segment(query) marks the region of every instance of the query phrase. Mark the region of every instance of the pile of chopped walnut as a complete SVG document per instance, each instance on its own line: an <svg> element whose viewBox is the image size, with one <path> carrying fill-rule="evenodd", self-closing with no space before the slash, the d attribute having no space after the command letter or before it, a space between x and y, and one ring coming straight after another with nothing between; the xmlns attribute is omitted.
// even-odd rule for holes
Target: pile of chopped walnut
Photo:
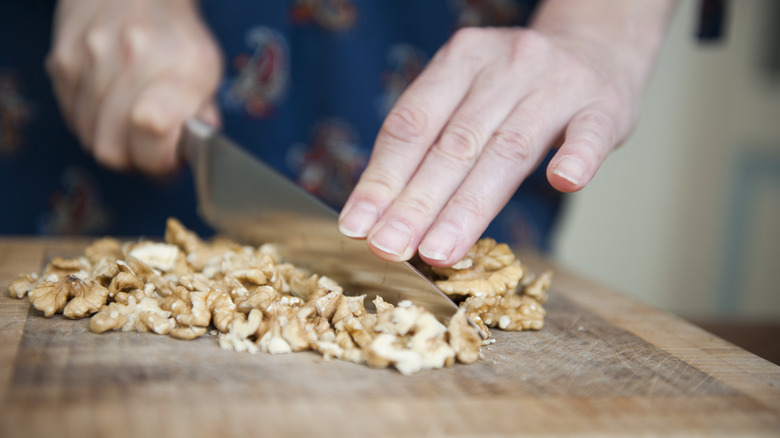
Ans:
<svg viewBox="0 0 780 438"><path fill-rule="evenodd" d="M218 238L206 243L175 219L168 219L164 243L145 241L124 243L108 238L95 241L79 259L54 258L40 274L23 274L9 285L10 295L20 299L27 295L32 305L48 318L59 312L72 320L91 316L89 327L96 334L112 330L148 332L191 340L210 332L218 335L221 348L254 353L259 351L275 354L312 350L328 358L335 358L379 368L392 365L405 375L424 369L447 367L455 362L472 363L479 359L481 346L489 340L488 326L511 330L540 329L545 315L541 306L551 278L548 272L536 279L524 275L524 271L507 246L486 239L475 245L464 260L450 268L431 268L439 287L452 296L466 297L446 327L428 311L405 300L395 306L377 297L373 302L376 313L367 312L363 296L348 296L336 282L326 276L311 275L279 259L272 244L255 248Z"/></svg>
<svg viewBox="0 0 780 438"><path fill-rule="evenodd" d="M432 267L428 269L439 288L453 298L462 300L459 305L473 322L477 324L483 332L489 335L488 327L497 327L504 330L538 330L543 327L545 312L542 305L546 300L546 292L550 285L553 272L547 271L537 277L526 270L520 263L506 244L498 244L494 239L484 238L477 242L462 260L451 267L444 268Z"/></svg>

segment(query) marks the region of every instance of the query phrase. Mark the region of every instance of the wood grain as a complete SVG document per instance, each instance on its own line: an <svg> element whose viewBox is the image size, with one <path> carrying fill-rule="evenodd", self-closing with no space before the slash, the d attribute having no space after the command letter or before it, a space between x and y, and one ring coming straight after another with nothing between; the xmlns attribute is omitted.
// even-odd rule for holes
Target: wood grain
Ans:
<svg viewBox="0 0 780 438"><path fill-rule="evenodd" d="M220 350L214 336L186 342L149 334L125 333L92 334L86 321L71 321L58 316L47 320L24 301L0 297L0 390L0 434L4 436L266 436L290 435L359 436L451 436L536 434L603 435L607 434L777 436L780 429L780 368L673 317L556 267L546 327L540 332L509 333L493 331L497 342L486 348L484 359L472 365L422 372L407 378L392 370L376 370L340 361L325 361L315 354L255 355ZM82 249L84 241L0 240L0 285L5 285L19 273L38 269L47 254ZM530 255L523 255L535 271L551 263Z"/></svg>

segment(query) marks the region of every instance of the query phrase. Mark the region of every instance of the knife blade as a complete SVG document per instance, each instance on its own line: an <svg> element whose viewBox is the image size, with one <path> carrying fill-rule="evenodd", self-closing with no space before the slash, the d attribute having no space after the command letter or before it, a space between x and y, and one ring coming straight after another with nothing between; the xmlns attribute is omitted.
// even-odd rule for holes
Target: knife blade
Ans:
<svg viewBox="0 0 780 438"><path fill-rule="evenodd" d="M331 208L203 122L192 118L185 123L178 146L179 152L190 165L194 178L199 214L210 225L218 231L246 244L274 243L283 259L310 271L336 280L349 295L366 294L368 304L379 294L385 301L395 304L403 300L408 300L429 310L442 322L446 323L458 308L452 301L417 269L407 262L390 262L380 259L371 252L364 241L351 239L341 234L337 226L338 214Z"/></svg>

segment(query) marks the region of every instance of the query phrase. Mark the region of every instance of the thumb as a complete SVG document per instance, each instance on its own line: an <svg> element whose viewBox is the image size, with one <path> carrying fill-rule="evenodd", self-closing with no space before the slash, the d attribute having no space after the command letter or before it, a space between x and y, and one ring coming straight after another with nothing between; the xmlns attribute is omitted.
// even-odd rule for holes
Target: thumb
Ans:
<svg viewBox="0 0 780 438"><path fill-rule="evenodd" d="M564 142L550 162L547 171L548 180L554 188L562 192L574 192L582 189L590 182L607 156L616 146L618 136L616 120L607 112L594 108L589 108L574 116L566 130Z"/></svg>

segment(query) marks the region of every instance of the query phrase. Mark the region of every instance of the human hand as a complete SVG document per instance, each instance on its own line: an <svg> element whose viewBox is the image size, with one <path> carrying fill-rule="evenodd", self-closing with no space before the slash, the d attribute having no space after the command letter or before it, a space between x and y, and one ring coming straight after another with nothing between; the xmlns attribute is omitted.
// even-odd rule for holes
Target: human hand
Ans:
<svg viewBox="0 0 780 438"><path fill-rule="evenodd" d="M559 147L546 172L551 186L566 193L580 190L590 181L608 154L627 136L635 121L641 93L657 44L650 40L641 56L631 52L633 46L568 31L557 32L554 24L549 31L514 28L465 28L457 32L402 95L381 127L370 161L339 217L341 233L354 238L367 238L370 249L381 258L393 261L409 260L417 250L423 260L434 266L449 266L461 259L551 147Z"/></svg>
<svg viewBox="0 0 780 438"><path fill-rule="evenodd" d="M60 107L67 122L85 148L102 164L116 170L136 169L151 174L162 174L173 170L179 165L175 148L183 121L194 115L211 124L217 125L220 118L212 100L221 74L220 51L198 14L194 0L60 0L55 15L52 49L46 63Z"/></svg>

